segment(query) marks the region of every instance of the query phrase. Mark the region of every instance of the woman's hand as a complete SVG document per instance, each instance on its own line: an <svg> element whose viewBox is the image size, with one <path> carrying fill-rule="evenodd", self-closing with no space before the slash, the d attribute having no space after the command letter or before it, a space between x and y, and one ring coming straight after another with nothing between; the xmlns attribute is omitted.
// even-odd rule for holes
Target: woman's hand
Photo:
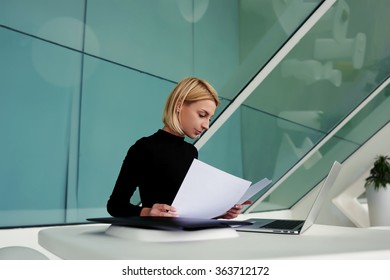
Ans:
<svg viewBox="0 0 390 280"><path fill-rule="evenodd" d="M176 208L166 204L154 204L151 209L146 207L141 210L140 216L150 216L169 217L175 217L179 216L174 212L176 212Z"/></svg>
<svg viewBox="0 0 390 280"><path fill-rule="evenodd" d="M233 219L237 217L241 212L242 208L243 210L243 205L247 205L252 203L252 201L248 200L241 204L237 204L235 205L222 216L219 218L228 219Z"/></svg>

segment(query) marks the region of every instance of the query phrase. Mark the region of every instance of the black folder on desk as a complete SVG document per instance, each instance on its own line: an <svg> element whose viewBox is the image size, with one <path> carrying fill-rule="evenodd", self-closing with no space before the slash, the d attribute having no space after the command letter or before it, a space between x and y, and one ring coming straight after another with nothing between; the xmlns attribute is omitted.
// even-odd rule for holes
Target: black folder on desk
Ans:
<svg viewBox="0 0 390 280"><path fill-rule="evenodd" d="M246 221L225 220L209 219L184 218L176 217L143 217L135 216L133 217L111 217L93 218L89 218L86 220L98 223L106 223L114 225L132 227L148 229L171 230L178 230L191 231L198 230L216 228L220 228L235 227L252 224L250 222Z"/></svg>

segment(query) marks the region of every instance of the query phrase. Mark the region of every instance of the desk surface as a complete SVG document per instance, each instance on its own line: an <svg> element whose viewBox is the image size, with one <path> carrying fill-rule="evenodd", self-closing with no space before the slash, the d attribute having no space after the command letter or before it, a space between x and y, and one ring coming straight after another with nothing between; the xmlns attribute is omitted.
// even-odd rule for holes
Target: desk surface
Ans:
<svg viewBox="0 0 390 280"><path fill-rule="evenodd" d="M300 236L263 233L240 232L238 237L221 239L178 242L147 242L111 236L106 233L107 225L97 224L92 225L66 226L44 229L39 232L38 239L39 244L52 253L63 259L143 259L192 260L206 259L210 260L251 259L390 259L390 230L383 229L356 228L318 225L314 225Z"/></svg>

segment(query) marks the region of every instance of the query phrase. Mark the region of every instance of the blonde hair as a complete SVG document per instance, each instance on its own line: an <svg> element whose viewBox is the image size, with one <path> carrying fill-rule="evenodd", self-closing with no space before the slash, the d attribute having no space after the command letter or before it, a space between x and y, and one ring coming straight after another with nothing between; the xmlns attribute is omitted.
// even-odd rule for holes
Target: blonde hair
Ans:
<svg viewBox="0 0 390 280"><path fill-rule="evenodd" d="M179 82L170 94L167 100L163 113L163 123L173 131L181 135L185 135L181 127L177 112L181 106L185 103L190 103L203 100L210 100L215 102L216 106L218 106L220 102L217 93L213 87L206 81L198 78L192 77L188 77Z"/></svg>

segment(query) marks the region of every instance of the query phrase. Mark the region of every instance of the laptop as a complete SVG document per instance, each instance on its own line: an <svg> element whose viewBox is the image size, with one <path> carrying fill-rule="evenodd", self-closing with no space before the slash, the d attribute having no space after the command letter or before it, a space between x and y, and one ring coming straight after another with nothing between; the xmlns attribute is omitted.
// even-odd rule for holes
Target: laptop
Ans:
<svg viewBox="0 0 390 280"><path fill-rule="evenodd" d="M300 234L307 230L308 228L312 226L318 216L318 215L326 197L329 193L331 188L335 181L338 176L341 169L341 165L339 162L335 161L324 182L321 187L313 204L306 219L307 220L291 220L269 219L261 219L255 218L244 220L251 223L250 225L246 225L240 226L236 228L237 231L254 232L276 233L283 234Z"/></svg>

